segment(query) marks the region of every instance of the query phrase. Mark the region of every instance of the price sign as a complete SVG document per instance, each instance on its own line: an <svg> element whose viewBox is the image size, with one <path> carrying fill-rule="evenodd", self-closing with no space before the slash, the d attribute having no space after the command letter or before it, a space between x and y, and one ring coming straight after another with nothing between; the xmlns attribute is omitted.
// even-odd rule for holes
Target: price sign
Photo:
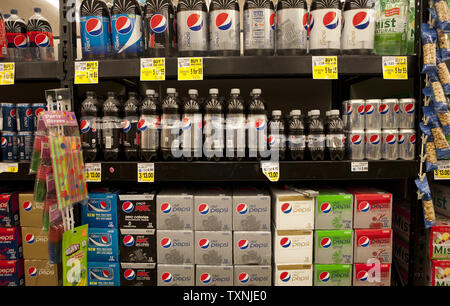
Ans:
<svg viewBox="0 0 450 306"><path fill-rule="evenodd" d="M407 73L407 56L382 56L383 74L383 79L400 80L405 80L408 78Z"/></svg>
<svg viewBox="0 0 450 306"><path fill-rule="evenodd" d="M203 58L201 57L192 58L186 57L188 58L178 58L178 80L203 80Z"/></svg>
<svg viewBox="0 0 450 306"><path fill-rule="evenodd" d="M337 56L313 56L312 61L313 79L338 79L338 75Z"/></svg>
<svg viewBox="0 0 450 306"><path fill-rule="evenodd" d="M0 173L8 172L9 173L18 173L18 167L19 169L18 163L0 163Z"/></svg>
<svg viewBox="0 0 450 306"><path fill-rule="evenodd" d="M272 182L276 182L278 181L280 176L279 163L277 162L270 162L262 161L261 164L262 171L265 176Z"/></svg>
<svg viewBox="0 0 450 306"><path fill-rule="evenodd" d="M85 165L86 181L89 182L101 182L101 163L86 163Z"/></svg>
<svg viewBox="0 0 450 306"><path fill-rule="evenodd" d="M165 79L165 58L141 58L141 65L140 80L143 81L164 81Z"/></svg>
<svg viewBox="0 0 450 306"><path fill-rule="evenodd" d="M144 182L150 183L154 182L154 163L138 163L138 167L137 171L138 171L137 175L138 179L138 182Z"/></svg>
<svg viewBox="0 0 450 306"><path fill-rule="evenodd" d="M435 170L434 173L434 179L437 180L450 180L450 160L440 160L437 162L438 166L438 170Z"/></svg>
<svg viewBox="0 0 450 306"><path fill-rule="evenodd" d="M98 84L98 61L90 61L88 62L75 62L75 81L74 79L75 84Z"/></svg>
<svg viewBox="0 0 450 306"><path fill-rule="evenodd" d="M351 162L351 172L368 172L368 162Z"/></svg>
<svg viewBox="0 0 450 306"><path fill-rule="evenodd" d="M1 63L0 66L0 85L12 85L14 84L15 74L15 63Z"/></svg>

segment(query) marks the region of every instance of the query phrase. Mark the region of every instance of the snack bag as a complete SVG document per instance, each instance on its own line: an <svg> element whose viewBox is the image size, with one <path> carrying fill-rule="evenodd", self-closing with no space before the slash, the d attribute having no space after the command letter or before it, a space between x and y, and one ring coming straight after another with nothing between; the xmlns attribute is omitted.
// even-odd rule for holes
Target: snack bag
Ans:
<svg viewBox="0 0 450 306"><path fill-rule="evenodd" d="M422 73L425 73L430 70L436 70L436 42L437 36L436 31L432 28L427 23L423 23L421 27L422 31L421 35L422 39L423 57L423 66Z"/></svg>
<svg viewBox="0 0 450 306"><path fill-rule="evenodd" d="M426 158L426 164L425 162L426 168L425 172L430 172L436 170L438 170L436 149L434 144L434 140L432 135L431 128L430 126L424 124L424 121L419 124L423 134L427 136L426 144L425 148Z"/></svg>
<svg viewBox="0 0 450 306"><path fill-rule="evenodd" d="M87 286L87 256L88 234L88 226L87 224L68 231L64 232L63 237L63 248L62 252L63 258L62 262L63 266L63 286Z"/></svg>
<svg viewBox="0 0 450 306"><path fill-rule="evenodd" d="M439 29L437 29L437 34L439 49L439 55L441 58L441 60L445 62L446 60L450 59L450 43L449 34L444 33Z"/></svg>
<svg viewBox="0 0 450 306"><path fill-rule="evenodd" d="M434 3L434 7L436 12L437 20L437 25L442 32L445 33L450 33L450 14L448 6L446 0L435 0Z"/></svg>
<svg viewBox="0 0 450 306"><path fill-rule="evenodd" d="M419 177L417 180L416 178L415 183L418 188L419 192L423 194L422 197L423 210L424 214L424 218L425 228L429 228L435 224L436 218L434 207L428 182L426 175L425 175L422 181Z"/></svg>

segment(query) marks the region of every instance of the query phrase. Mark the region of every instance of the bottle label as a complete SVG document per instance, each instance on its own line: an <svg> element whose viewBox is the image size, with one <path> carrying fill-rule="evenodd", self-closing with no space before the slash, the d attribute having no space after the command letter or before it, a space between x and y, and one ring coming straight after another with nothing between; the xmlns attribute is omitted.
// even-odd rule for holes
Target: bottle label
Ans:
<svg viewBox="0 0 450 306"><path fill-rule="evenodd" d="M235 10L212 10L209 15L210 29L210 50L214 51L217 50L231 50L240 51L240 20L239 11Z"/></svg>
<svg viewBox="0 0 450 306"><path fill-rule="evenodd" d="M290 135L288 139L288 144L290 149L293 150L305 149L306 145L306 136L304 135Z"/></svg>
<svg viewBox="0 0 450 306"><path fill-rule="evenodd" d="M202 147L202 114L185 114L181 122L182 142L182 146L183 150L197 150Z"/></svg>
<svg viewBox="0 0 450 306"><path fill-rule="evenodd" d="M268 49L270 50L274 48L275 13L272 9L264 8L257 8L253 9L248 9L244 11L244 50L253 49Z"/></svg>
<svg viewBox="0 0 450 306"><path fill-rule="evenodd" d="M248 124L247 128L248 138L248 145L249 149L254 150L260 150L260 152L266 150L267 124L267 117L264 115L256 115L248 114Z"/></svg>
<svg viewBox="0 0 450 306"><path fill-rule="evenodd" d="M84 16L80 18L80 26L82 46L83 53L97 55L108 55L111 51L111 37L109 32L110 20L108 17L100 16Z"/></svg>
<svg viewBox="0 0 450 306"><path fill-rule="evenodd" d="M226 121L226 146L228 150L237 150L241 151L245 150L246 126L246 122L245 115L241 114L228 114Z"/></svg>
<svg viewBox="0 0 450 306"><path fill-rule="evenodd" d="M270 134L268 138L268 145L270 149L279 149L284 150L286 147L286 139L285 135L281 134Z"/></svg>
<svg viewBox="0 0 450 306"><path fill-rule="evenodd" d="M345 147L345 135L343 134L328 134L330 135L326 135L326 144L327 148L338 149L346 148Z"/></svg>
<svg viewBox="0 0 450 306"><path fill-rule="evenodd" d="M206 149L216 150L220 150L224 148L224 116L220 114L206 114L204 121L204 129L205 141L204 145Z"/></svg>
<svg viewBox="0 0 450 306"><path fill-rule="evenodd" d="M342 32L342 36L341 43L342 49L346 50L353 49L367 49L372 50L374 46L375 24L375 13L374 9L351 9L353 10L348 10L343 13L344 22Z"/></svg>
<svg viewBox="0 0 450 306"><path fill-rule="evenodd" d="M115 54L128 53L138 53L138 54L142 52L142 18L140 15L124 14L118 14L112 16L111 20L112 32L112 39L113 49Z"/></svg>
<svg viewBox="0 0 450 306"><path fill-rule="evenodd" d="M325 148L325 144L326 138L324 134L313 134L307 136L307 144L308 148Z"/></svg>
<svg viewBox="0 0 450 306"><path fill-rule="evenodd" d="M307 24L308 14L306 10L302 8L285 8L287 9L282 9L277 12L277 49L306 49L307 45Z"/></svg>
<svg viewBox="0 0 450 306"><path fill-rule="evenodd" d="M337 9L328 8L326 9L318 9L311 11L310 32L309 41L310 39L310 50L321 49L340 49L341 25L342 25L341 10Z"/></svg>
<svg viewBox="0 0 450 306"><path fill-rule="evenodd" d="M207 36L207 26L208 28L207 19L207 13L201 10L193 10L189 11L181 11L177 12L177 24L178 46L178 51L208 51Z"/></svg>
<svg viewBox="0 0 450 306"><path fill-rule="evenodd" d="M41 48L54 47L53 34L52 32L38 31L29 31L28 33L27 31L27 36L30 47L37 47Z"/></svg>

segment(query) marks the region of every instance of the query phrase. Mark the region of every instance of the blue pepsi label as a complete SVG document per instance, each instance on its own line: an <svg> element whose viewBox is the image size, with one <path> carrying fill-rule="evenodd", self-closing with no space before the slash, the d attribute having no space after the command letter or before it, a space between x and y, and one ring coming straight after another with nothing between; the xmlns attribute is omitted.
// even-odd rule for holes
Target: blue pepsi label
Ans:
<svg viewBox="0 0 450 306"><path fill-rule="evenodd" d="M112 17L112 37L113 49L115 54L126 53L142 53L142 18L140 15L124 14L118 14L113 16Z"/></svg>
<svg viewBox="0 0 450 306"><path fill-rule="evenodd" d="M88 261L109 262L118 262L118 256L119 252L118 247L118 233L117 229L90 228L89 227L88 240Z"/></svg>
<svg viewBox="0 0 450 306"><path fill-rule="evenodd" d="M88 263L88 286L120 286L120 268L118 263L89 262Z"/></svg>
<svg viewBox="0 0 450 306"><path fill-rule="evenodd" d="M100 55L105 55L110 53L111 49L111 37L110 20L108 17L100 16L84 16L80 18L80 25L82 45L82 49L84 54Z"/></svg>
<svg viewBox="0 0 450 306"><path fill-rule="evenodd" d="M86 205L82 205L82 224L89 224L90 227L97 228L117 228L117 194L105 193L90 193L89 196L88 202Z"/></svg>

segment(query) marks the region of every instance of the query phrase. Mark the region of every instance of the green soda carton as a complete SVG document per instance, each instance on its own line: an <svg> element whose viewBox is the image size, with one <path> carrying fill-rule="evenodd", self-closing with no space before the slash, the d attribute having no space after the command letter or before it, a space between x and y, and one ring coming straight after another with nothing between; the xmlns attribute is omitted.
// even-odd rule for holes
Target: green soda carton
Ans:
<svg viewBox="0 0 450 306"><path fill-rule="evenodd" d="M316 230L315 235L314 262L318 264L353 264L353 230Z"/></svg>
<svg viewBox="0 0 450 306"><path fill-rule="evenodd" d="M328 265L318 264L314 264L314 286L351 286L352 282L352 265L340 264Z"/></svg>
<svg viewBox="0 0 450 306"><path fill-rule="evenodd" d="M377 14L375 29L375 53L379 55L402 55L406 54L406 46L408 22L408 16L409 0L380 0L376 2Z"/></svg>
<svg viewBox="0 0 450 306"><path fill-rule="evenodd" d="M317 197L315 213L315 229L353 229L353 195L342 190L321 188Z"/></svg>

